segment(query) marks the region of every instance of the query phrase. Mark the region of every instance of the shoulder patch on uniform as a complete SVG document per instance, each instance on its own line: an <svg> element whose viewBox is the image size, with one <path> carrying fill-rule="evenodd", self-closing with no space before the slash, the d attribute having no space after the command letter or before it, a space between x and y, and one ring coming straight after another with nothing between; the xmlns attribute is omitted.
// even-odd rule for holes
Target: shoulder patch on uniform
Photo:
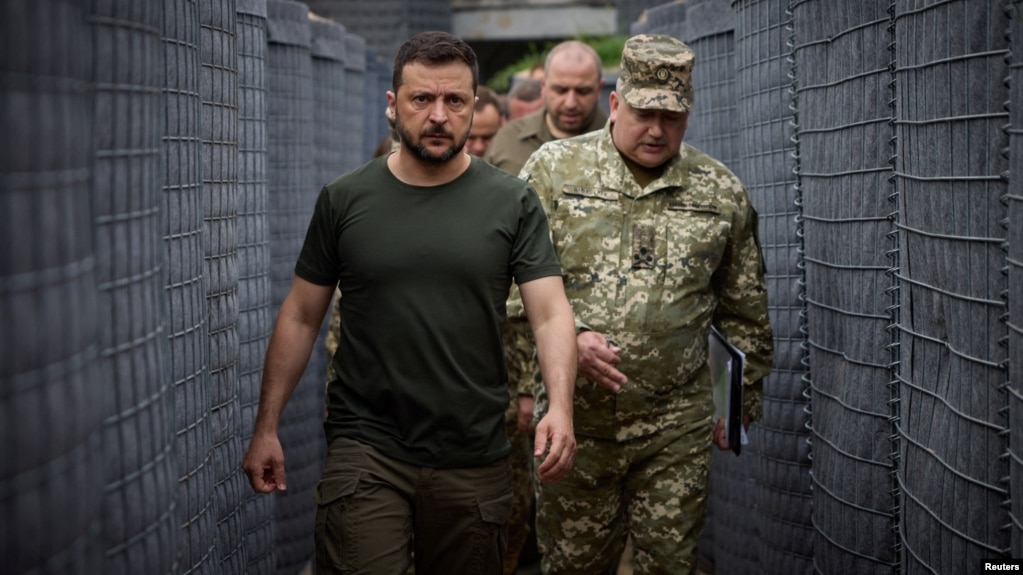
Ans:
<svg viewBox="0 0 1023 575"><path fill-rule="evenodd" d="M564 185L561 191L566 195L597 198L607 200L617 200L619 196L618 192L614 190L609 190L572 185Z"/></svg>
<svg viewBox="0 0 1023 575"><path fill-rule="evenodd" d="M668 206L668 210L677 210L694 211L707 212L716 214L720 214L720 210L718 205L710 202L696 202L691 200L679 199L670 199Z"/></svg>

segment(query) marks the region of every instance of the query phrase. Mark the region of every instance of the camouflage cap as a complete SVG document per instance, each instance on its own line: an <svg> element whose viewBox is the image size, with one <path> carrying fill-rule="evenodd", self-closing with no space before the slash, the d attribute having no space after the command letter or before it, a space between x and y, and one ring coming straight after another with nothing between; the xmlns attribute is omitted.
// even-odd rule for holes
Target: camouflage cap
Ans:
<svg viewBox="0 0 1023 575"><path fill-rule="evenodd" d="M620 71L617 87L618 95L633 108L648 109L660 109L681 112L688 112L693 106L693 91L691 75L695 55L690 47L673 37L662 35L640 34L626 40L622 54Z"/></svg>

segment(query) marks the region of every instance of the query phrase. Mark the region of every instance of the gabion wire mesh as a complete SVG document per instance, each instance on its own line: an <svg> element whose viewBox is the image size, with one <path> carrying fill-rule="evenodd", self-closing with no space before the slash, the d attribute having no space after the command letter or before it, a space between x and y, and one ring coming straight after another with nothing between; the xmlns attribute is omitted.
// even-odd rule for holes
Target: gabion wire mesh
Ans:
<svg viewBox="0 0 1023 575"><path fill-rule="evenodd" d="M365 105L370 112L364 120L364 141L363 158L367 160L373 156L374 151L383 138L390 138L390 128L384 112L387 106L386 92L392 89L392 77L393 63L371 56L368 51L367 56Z"/></svg>
<svg viewBox="0 0 1023 575"><path fill-rule="evenodd" d="M799 153L806 288L805 293L811 390L814 524L818 533L814 551L814 565L822 572L889 572L895 565L893 523L896 502L892 498L889 393L888 315L886 298L890 223L889 188L891 123L889 53L884 47L890 45L887 0L846 5L804 2L792 2Z"/></svg>
<svg viewBox="0 0 1023 575"><path fill-rule="evenodd" d="M349 32L346 36L346 50L345 75L347 114L345 118L344 137L344 144L347 155L346 162L351 167L357 166L368 160L364 146L367 124L371 122L367 115L377 114L384 115L385 106L379 106L379 110L373 109L373 103L366 100L367 50L365 38Z"/></svg>
<svg viewBox="0 0 1023 575"><path fill-rule="evenodd" d="M346 29L333 21L310 19L313 86L314 126L313 140L314 166L315 171L314 184L317 188L325 185L346 171L345 136L337 127L344 124L346 113L346 80L345 63L347 54Z"/></svg>
<svg viewBox="0 0 1023 575"><path fill-rule="evenodd" d="M270 255L267 165L267 13L265 0L237 0L236 44L238 53L238 203L237 214L238 287L238 336L239 346L238 373L241 443L246 446L251 438L259 400L263 360L272 327L270 285ZM241 498L246 573L272 574L276 567L274 516L274 498L254 493L245 486Z"/></svg>
<svg viewBox="0 0 1023 575"><path fill-rule="evenodd" d="M319 188L314 182L313 143L314 102L308 9L304 4L282 0L267 0L268 31L267 67L268 77L268 151L272 302L275 315L289 289L298 257ZM326 362L322 344L317 344L302 380L293 393L280 423L279 435L287 460L288 491L275 494L276 545L278 573L296 573L312 558L313 549L310 529L315 511L312 494L322 466L323 383ZM318 369L320 374L314 383L310 383Z"/></svg>
<svg viewBox="0 0 1023 575"><path fill-rule="evenodd" d="M740 159L736 171L740 173L759 216L759 234L765 262L769 312L774 334L775 354L772 372L764 381L763 416L751 431L750 455L754 458L756 488L753 496L756 513L755 562L740 562L747 552L737 543L718 559L724 567L735 563L733 572L792 574L811 572L813 555L807 423L802 321L800 242L798 235L799 210L796 182L791 56L791 17L784 3L767 0L740 0L731 5L736 14L735 45L738 138ZM740 513L721 518L734 522L744 520Z"/></svg>
<svg viewBox="0 0 1023 575"><path fill-rule="evenodd" d="M378 0L371 2L356 0L306 0L307 4L312 12L340 23L353 34L357 32L364 40L367 48L380 55L384 61L393 61L402 43L412 35L426 30L452 31L452 2L448 0Z"/></svg>
<svg viewBox="0 0 1023 575"><path fill-rule="evenodd" d="M903 304L898 328L900 340L898 437L899 443L900 537L904 572L966 572L993 557L1005 556L1009 547L1009 518L1003 504L1009 501L1006 424L1007 350L999 343L1007 336L1004 263L1006 181L1008 136L1003 128L1008 123L1007 50L1008 12L995 2L895 0L894 5L897 99L895 184L898 188L898 225L900 260L897 282Z"/></svg>
<svg viewBox="0 0 1023 575"><path fill-rule="evenodd" d="M201 63L200 91L202 96L203 216L204 226L209 346L210 402L209 408L213 433L214 505L217 522L217 559L223 573L244 573L245 560L242 542L243 531L240 501L247 486L240 468L243 451L240 435L240 411L238 377L238 255L237 251L238 121L238 90L236 30L236 4L234 0L200 2L201 42Z"/></svg>
<svg viewBox="0 0 1023 575"><path fill-rule="evenodd" d="M175 456L178 496L175 519L181 530L176 573L218 573L216 558L216 518L213 514L214 481L212 459L212 434L209 415L209 375L207 362L206 287L203 233L203 184L201 170L202 149L199 36L200 24L198 3L194 0L176 0L164 2L165 108L165 127L163 139L163 179L164 245L167 274L166 286L170 375L174 390Z"/></svg>
<svg viewBox="0 0 1023 575"><path fill-rule="evenodd" d="M88 8L76 1L24 0L0 3L0 106L4 111L0 119L0 222L0 422L0 442L4 447L4 464L0 466L0 551L7 573L56 573L83 575L104 572L102 533L104 474L96 469L107 453L100 434L108 390L100 381L97 335L100 320L90 202L93 100L88 89L93 58L92 30L86 19ZM27 241L45 233L44 241ZM55 28L62 34L46 33Z"/></svg>
<svg viewBox="0 0 1023 575"><path fill-rule="evenodd" d="M99 372L103 379L103 456L96 466L104 475L102 515L105 567L107 573L161 573L170 571L175 561L178 527L174 524L177 478L173 457L174 424L171 383L166 363L167 348L163 229L161 217L162 194L160 164L162 149L164 63L162 37L163 6L158 2L95 2L89 4L93 41L94 122L92 137L94 156L90 190L99 298Z"/></svg>
<svg viewBox="0 0 1023 575"><path fill-rule="evenodd" d="M1009 160L1007 193L1004 200L1006 205L1006 275L1007 319L1008 335L1006 343L1009 360L1008 398L1010 435L1009 440L1010 494L1023 493L1023 450L1019 447L1023 437L1023 343L1023 257L1023 171L1023 103L1023 48L1019 45L1023 37L1023 7L1018 3L1005 3L1004 9L1009 23L1008 35L1012 42L1007 80L1010 89L1006 107L1011 115L1008 128L1009 141L1008 156ZM1023 557L1023 497L1012 497L1010 510L1011 528L1010 557Z"/></svg>

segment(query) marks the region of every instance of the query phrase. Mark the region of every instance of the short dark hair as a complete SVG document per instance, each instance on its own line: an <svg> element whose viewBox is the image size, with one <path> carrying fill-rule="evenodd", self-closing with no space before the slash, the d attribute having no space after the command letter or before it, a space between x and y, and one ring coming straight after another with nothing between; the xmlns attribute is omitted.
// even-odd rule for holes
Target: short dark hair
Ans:
<svg viewBox="0 0 1023 575"><path fill-rule="evenodd" d="M540 81L532 78L525 78L516 80L508 94L509 98L529 102L533 102L541 97L542 85Z"/></svg>
<svg viewBox="0 0 1023 575"><path fill-rule="evenodd" d="M471 69L473 93L477 91L479 74L476 54L468 44L459 38L447 32L435 31L428 31L417 34L405 42L400 48L395 59L392 76L392 89L396 95L402 82L404 67L411 63L418 62L433 65L441 65L459 61L465 63Z"/></svg>

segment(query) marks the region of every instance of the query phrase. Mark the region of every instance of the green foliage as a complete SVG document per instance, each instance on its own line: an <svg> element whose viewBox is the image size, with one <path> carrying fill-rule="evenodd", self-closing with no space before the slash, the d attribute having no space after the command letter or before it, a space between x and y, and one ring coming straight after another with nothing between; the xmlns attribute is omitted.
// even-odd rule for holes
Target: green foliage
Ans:
<svg viewBox="0 0 1023 575"><path fill-rule="evenodd" d="M528 70L535 64L544 62L548 53L556 44L555 42L546 42L541 48L532 42L529 46L529 52L511 64L499 70L486 82L487 86L498 92L505 92L510 88L512 79L517 73ZM592 37L578 36L573 39L581 41L593 47L601 59L602 65L605 70L616 70L619 65L622 50L628 37L620 35Z"/></svg>

